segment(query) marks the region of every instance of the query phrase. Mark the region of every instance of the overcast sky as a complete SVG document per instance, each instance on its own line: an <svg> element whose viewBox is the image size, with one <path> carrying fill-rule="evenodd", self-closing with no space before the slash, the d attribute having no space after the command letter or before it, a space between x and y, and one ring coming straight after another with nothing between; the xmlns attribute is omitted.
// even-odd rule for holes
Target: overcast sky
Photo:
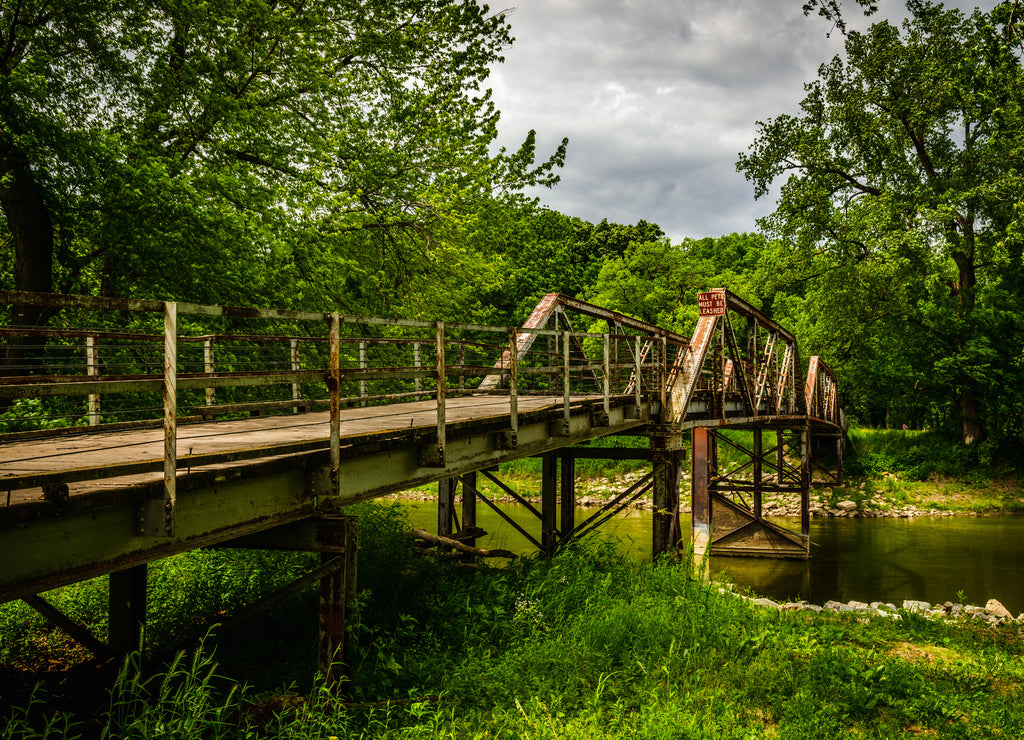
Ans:
<svg viewBox="0 0 1024 740"><path fill-rule="evenodd" d="M515 149L531 128L538 132L538 155L550 155L564 135L570 138L568 154L560 185L533 193L548 207L595 222L603 219L632 224L641 219L659 224L672 240L755 230L755 219L773 211L773 196L754 201L752 187L735 168L736 156L753 142L756 121L796 111L806 82L815 79L819 65L842 51L843 37L818 16L803 17L801 0L519 0L508 16L516 41L489 80L501 114L500 143ZM880 13L866 21L853 3L846 3L848 25L863 28L882 17L897 17L905 10L903 2L880 0ZM994 2L949 2L963 8L991 8ZM505 7L491 0L494 11Z"/></svg>

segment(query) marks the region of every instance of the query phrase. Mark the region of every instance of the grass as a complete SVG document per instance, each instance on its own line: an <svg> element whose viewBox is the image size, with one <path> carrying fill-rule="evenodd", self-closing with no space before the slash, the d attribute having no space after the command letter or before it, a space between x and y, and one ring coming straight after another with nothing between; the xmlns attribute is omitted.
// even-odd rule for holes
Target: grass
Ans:
<svg viewBox="0 0 1024 740"><path fill-rule="evenodd" d="M354 626L353 681L343 699L313 679L312 630L316 593L303 593L228 640L142 667L137 659L127 663L95 706L67 706L51 694L54 681L17 702L0 721L1 736L23 738L563 738L1013 737L1024 733L1024 663L1021 633L1015 624L995 629L942 623L904 612L899 620L760 609L716 586L693 578L688 564L636 562L616 553L614 542L571 548L552 560L526 558L509 568L466 568L415 557L408 547L402 510L390 506L364 506L361 530L359 618ZM154 615L153 631L165 636L165 648L186 630L158 623L192 614L214 614L271 587L278 573L296 567L291 555L265 555L253 568L242 568L228 550L195 555L208 561L181 563L181 573L162 575L178 592L174 603ZM14 653L25 663L33 652L40 666L48 660L83 661L34 640L47 630L41 626L18 627L11 604L0 607L6 647L13 637L26 644ZM99 599L91 595L80 599L85 617ZM200 581L212 574L223 574L213 587ZM179 559L165 561L167 570L179 570Z"/></svg>

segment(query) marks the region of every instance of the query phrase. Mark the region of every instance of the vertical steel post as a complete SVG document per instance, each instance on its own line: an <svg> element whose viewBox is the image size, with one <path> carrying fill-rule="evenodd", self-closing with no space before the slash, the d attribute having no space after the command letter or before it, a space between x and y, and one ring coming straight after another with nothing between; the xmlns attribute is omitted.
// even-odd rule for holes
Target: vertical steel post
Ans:
<svg viewBox="0 0 1024 740"><path fill-rule="evenodd" d="M810 528L809 495L811 479L812 452L811 447L811 432L809 427L805 427L800 431L801 447L801 532L806 547L809 552L809 532Z"/></svg>
<svg viewBox="0 0 1024 740"><path fill-rule="evenodd" d="M330 371L329 391L330 395L330 458L331 466L330 475L332 496L335 500L332 504L332 508L340 494L340 373L340 313L334 312L330 317L329 353Z"/></svg>
<svg viewBox="0 0 1024 740"><path fill-rule="evenodd" d="M164 302L164 375L163 390L164 412L164 468L163 495L164 518L163 529L166 536L173 536L175 529L176 483L177 451L176 443L177 389L177 302Z"/></svg>
<svg viewBox="0 0 1024 740"><path fill-rule="evenodd" d="M639 416L640 409L642 401L642 375L641 352L641 340L639 334L635 339L634 369L635 381L635 402L637 415Z"/></svg>
<svg viewBox="0 0 1024 740"><path fill-rule="evenodd" d="M514 327L509 330L509 380L508 384L509 390L510 416L510 445L513 449L518 446L518 330Z"/></svg>
<svg viewBox="0 0 1024 740"><path fill-rule="evenodd" d="M477 484L477 474L475 471L462 475L462 524L464 531L476 526L477 522L476 515L476 508L477 498L475 493ZM474 547L476 543L475 538L469 538L464 541L469 546Z"/></svg>
<svg viewBox="0 0 1024 740"><path fill-rule="evenodd" d="M560 541L563 543L567 541L575 527L575 458L570 455L565 455L560 457L560 530L561 534Z"/></svg>
<svg viewBox="0 0 1024 740"><path fill-rule="evenodd" d="M705 577L709 572L707 563L710 555L711 543L712 503L709 484L710 474L709 459L710 435L708 429L701 427L694 427L691 431L692 473L691 538L695 562L698 568L702 567Z"/></svg>
<svg viewBox="0 0 1024 740"><path fill-rule="evenodd" d="M681 434L667 436L656 436L649 438L652 451L653 481L652 551L653 558L678 552L682 535L679 529L679 484L681 473Z"/></svg>
<svg viewBox="0 0 1024 740"><path fill-rule="evenodd" d="M563 330L563 360L562 364L563 378L563 435L568 435L570 422L570 398L571 394L570 375L570 330Z"/></svg>
<svg viewBox="0 0 1024 740"><path fill-rule="evenodd" d="M458 478L446 478L438 481L438 512L437 535L447 537L453 533L453 522L455 507L455 496L458 483Z"/></svg>
<svg viewBox="0 0 1024 740"><path fill-rule="evenodd" d="M444 466L446 439L446 376L445 353L445 331L444 322L438 321L436 325L436 392L437 438L437 459L433 462L440 466Z"/></svg>
<svg viewBox="0 0 1024 740"><path fill-rule="evenodd" d="M86 337L86 363L87 375L93 377L98 375L98 356L95 337L91 335ZM89 426L97 426L100 422L100 394L91 392L88 396L88 410L87 417Z"/></svg>
<svg viewBox="0 0 1024 740"><path fill-rule="evenodd" d="M459 351L458 356L460 369L459 374L459 385L458 385L460 393L465 392L465 373L464 369L465 361L465 346L460 340L459 347ZM513 355L517 354L516 348L513 348Z"/></svg>
<svg viewBox="0 0 1024 740"><path fill-rule="evenodd" d="M555 453L549 452L542 455L542 534L541 538L542 552L546 555L552 555L555 551L558 542L557 515L557 488L558 484L557 471L557 465L558 461Z"/></svg>
<svg viewBox="0 0 1024 740"><path fill-rule="evenodd" d="M123 656L136 650L142 651L146 619L147 573L146 563L123 570L111 572L109 576L108 611L108 646L113 653Z"/></svg>
<svg viewBox="0 0 1024 740"><path fill-rule="evenodd" d="M321 565L337 557L337 545L341 545L344 565L320 580L318 631L318 671L326 683L335 687L346 677L346 631L347 611L355 605L357 579L358 517L333 517L324 521L319 535L325 544L335 545L334 552L324 552L320 554Z"/></svg>
<svg viewBox="0 0 1024 740"><path fill-rule="evenodd" d="M610 334L605 333L603 342L602 371L603 381L602 385L603 399L603 411L606 421L610 416L610 392L611 386L610 369L611 365L610 361L611 343L611 339Z"/></svg>
<svg viewBox="0 0 1024 740"><path fill-rule="evenodd" d="M298 372L300 369L300 356L299 352L298 339L293 337L289 339L290 351L290 365L292 372ZM296 402L301 398L300 385L297 381L292 384L292 400ZM293 413L299 413L299 408L297 404L293 407Z"/></svg>
<svg viewBox="0 0 1024 740"><path fill-rule="evenodd" d="M204 362L204 373L212 376L215 372L215 361L214 354L213 337L207 337L203 339ZM207 387L205 390L205 404L212 407L216 402L216 392L214 387Z"/></svg>
<svg viewBox="0 0 1024 740"><path fill-rule="evenodd" d="M667 404L668 382L669 375L668 366L668 361L667 338L663 336L660 342L661 354L659 372L659 377L661 414L663 418L667 415Z"/></svg>
<svg viewBox="0 0 1024 740"><path fill-rule="evenodd" d="M776 431L776 442L777 440L776 455L777 458L776 463L776 482L781 485L784 481L785 445L785 440L784 431L780 429Z"/></svg>
<svg viewBox="0 0 1024 740"><path fill-rule="evenodd" d="M753 430L753 513L756 519L762 518L762 488L763 484L762 480L763 470L763 448L762 429L758 427Z"/></svg>
<svg viewBox="0 0 1024 740"><path fill-rule="evenodd" d="M367 371L367 346L365 340L361 340L358 345L359 357L359 369L363 372ZM367 404L365 399L368 394L367 390L368 388L367 382L364 378L359 381L359 391L361 399L360 406L364 408Z"/></svg>
<svg viewBox="0 0 1024 740"><path fill-rule="evenodd" d="M413 355L414 367L418 370L422 369L421 346L421 342L413 342ZM419 393L422 389L422 378L418 376L414 379L414 387L416 392Z"/></svg>

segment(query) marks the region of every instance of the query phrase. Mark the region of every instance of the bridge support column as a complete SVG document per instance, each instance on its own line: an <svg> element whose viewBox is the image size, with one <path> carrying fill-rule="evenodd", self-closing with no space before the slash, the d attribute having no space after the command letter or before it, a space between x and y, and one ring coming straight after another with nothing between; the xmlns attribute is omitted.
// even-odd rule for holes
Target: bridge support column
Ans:
<svg viewBox="0 0 1024 740"><path fill-rule="evenodd" d="M143 648L144 629L146 622L147 574L147 564L143 564L123 570L112 572L109 577L108 616L108 647L115 655L122 656Z"/></svg>
<svg viewBox="0 0 1024 740"><path fill-rule="evenodd" d="M679 484L681 473L682 439L681 435L651 437L650 442L652 452L653 474L653 499L654 511L652 519L652 558L677 553L680 547L682 538L679 520Z"/></svg>
<svg viewBox="0 0 1024 740"><path fill-rule="evenodd" d="M805 543L809 543L810 517L810 498L809 494L812 476L812 440L810 428L806 427L800 430L801 454L800 489L801 501L801 535Z"/></svg>
<svg viewBox="0 0 1024 740"><path fill-rule="evenodd" d="M476 527L476 509L477 499L476 495L477 477L477 473L473 471L462 476L462 494L461 498L462 508L462 525L464 530L469 530ZM476 538L469 538L463 541L471 547L475 547L476 543Z"/></svg>
<svg viewBox="0 0 1024 740"><path fill-rule="evenodd" d="M759 427L753 431L752 479L753 513L756 520L762 518L763 468L763 446L762 431Z"/></svg>
<svg viewBox="0 0 1024 740"><path fill-rule="evenodd" d="M691 431L692 474L691 537L694 561L705 577L709 574L709 561L711 544L712 500L710 493L710 482L715 462L713 433L702 427L694 427Z"/></svg>
<svg viewBox="0 0 1024 740"><path fill-rule="evenodd" d="M558 545L559 535L557 524L558 503L557 499L558 477L557 473L558 459L555 453L551 452L542 455L542 529L541 536L542 552L546 555L553 555Z"/></svg>
<svg viewBox="0 0 1024 740"><path fill-rule="evenodd" d="M575 527L575 507L576 503L575 488L575 458L570 455L563 455L560 459L560 542L564 543L569 540Z"/></svg>
<svg viewBox="0 0 1024 740"><path fill-rule="evenodd" d="M350 652L346 647L346 634L347 612L355 604L356 588L358 533L358 517L338 517L324 520L319 527L319 542L331 552L320 552L321 564L326 566L340 554L344 561L341 567L328 574L320 580L319 612L318 622L318 672L328 684L337 684L346 677L346 654Z"/></svg>
<svg viewBox="0 0 1024 740"><path fill-rule="evenodd" d="M454 531L453 522L455 515L455 495L458 484L458 478L447 478L438 482L438 516L437 535L449 537Z"/></svg>
<svg viewBox="0 0 1024 740"><path fill-rule="evenodd" d="M843 457L845 442L845 435L841 434L837 437L836 444L837 472L836 479L838 486L842 486L844 477L843 468Z"/></svg>

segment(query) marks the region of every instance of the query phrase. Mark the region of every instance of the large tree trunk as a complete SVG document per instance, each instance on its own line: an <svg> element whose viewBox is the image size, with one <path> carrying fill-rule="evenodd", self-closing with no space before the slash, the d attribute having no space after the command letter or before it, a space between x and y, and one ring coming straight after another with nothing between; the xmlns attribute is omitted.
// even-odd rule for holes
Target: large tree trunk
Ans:
<svg viewBox="0 0 1024 740"><path fill-rule="evenodd" d="M53 292L53 262L54 234L52 222L42 189L37 182L26 157L22 152L7 150L0 153L0 202L14 246L15 262L14 266L15 290L42 292ZM17 323L35 326L38 322L35 318L43 315L39 309L19 308L17 316L21 317Z"/></svg>
<svg viewBox="0 0 1024 740"><path fill-rule="evenodd" d="M0 204L14 247L14 288L20 291L53 292L53 264L54 236L53 225L43 192L34 175L25 153L9 148L2 148L0 152ZM24 373L23 366L27 360L24 343L12 338L5 347L0 372L7 375L15 375ZM13 306L10 321L13 326L40 326L46 322L48 315L44 309L37 307Z"/></svg>

